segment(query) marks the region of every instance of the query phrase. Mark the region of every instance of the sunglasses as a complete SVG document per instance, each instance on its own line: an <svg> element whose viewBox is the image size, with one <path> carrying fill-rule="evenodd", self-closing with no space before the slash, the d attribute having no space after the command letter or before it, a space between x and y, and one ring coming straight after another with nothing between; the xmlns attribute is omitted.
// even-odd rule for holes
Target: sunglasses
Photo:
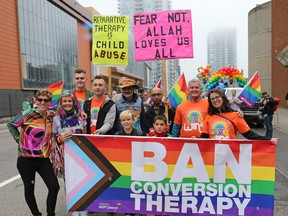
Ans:
<svg viewBox="0 0 288 216"><path fill-rule="evenodd" d="M82 77L77 77L74 79L79 80L84 80L86 78Z"/></svg>
<svg viewBox="0 0 288 216"><path fill-rule="evenodd" d="M43 100L44 102L45 103L51 102L50 101L50 99L47 99L37 98L37 101L41 103Z"/></svg>

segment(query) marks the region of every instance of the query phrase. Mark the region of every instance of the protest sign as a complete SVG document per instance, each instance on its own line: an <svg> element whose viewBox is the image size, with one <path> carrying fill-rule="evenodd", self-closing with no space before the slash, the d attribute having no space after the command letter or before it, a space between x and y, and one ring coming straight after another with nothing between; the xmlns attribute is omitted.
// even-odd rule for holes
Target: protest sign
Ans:
<svg viewBox="0 0 288 216"><path fill-rule="evenodd" d="M141 137L107 136L77 135L65 144L65 168L67 211L84 210L91 212L108 212L150 214L187 215L258 215L273 216L274 203L275 165L275 151L276 147L271 141L233 140L215 140Z"/></svg>
<svg viewBox="0 0 288 216"><path fill-rule="evenodd" d="M129 16L93 16L93 24L92 35L93 39L92 44L92 63L102 65L128 65L128 43L129 21Z"/></svg>
<svg viewBox="0 0 288 216"><path fill-rule="evenodd" d="M138 13L134 15L134 41L135 57L136 61L151 60L171 59L186 58L192 58L193 56L192 28L191 11L189 10L172 10L168 11L162 11L142 13Z"/></svg>

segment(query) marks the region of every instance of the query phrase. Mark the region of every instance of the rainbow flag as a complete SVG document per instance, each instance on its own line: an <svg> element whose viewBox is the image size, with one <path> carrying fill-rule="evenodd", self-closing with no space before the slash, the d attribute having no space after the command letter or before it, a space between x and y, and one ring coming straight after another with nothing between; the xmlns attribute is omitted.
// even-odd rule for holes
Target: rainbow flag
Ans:
<svg viewBox="0 0 288 216"><path fill-rule="evenodd" d="M171 105L175 108L181 103L186 100L187 100L188 90L184 73L182 73L182 74L174 85L171 89L169 93L168 92L168 96L170 100Z"/></svg>
<svg viewBox="0 0 288 216"><path fill-rule="evenodd" d="M58 100L62 91L63 87L63 83L65 82L61 81L56 83L55 83L48 86L47 88L52 94L52 103L50 107L52 107L52 108L56 106L57 106Z"/></svg>
<svg viewBox="0 0 288 216"><path fill-rule="evenodd" d="M85 135L76 135L65 144L65 158L66 203L67 211L85 210L89 212L107 212L149 214L177 213L177 215L218 215L273 216L274 202L275 172L275 165L276 146L270 140L225 140L225 144L219 144L218 140L208 139L204 140L194 139L192 143L190 139L167 139L150 137L99 136Z"/></svg>
<svg viewBox="0 0 288 216"><path fill-rule="evenodd" d="M260 80L258 75L258 71L256 71L254 75L252 77L244 87L242 91L239 93L238 98L243 102L249 107L253 107L254 105L261 96L261 87Z"/></svg>

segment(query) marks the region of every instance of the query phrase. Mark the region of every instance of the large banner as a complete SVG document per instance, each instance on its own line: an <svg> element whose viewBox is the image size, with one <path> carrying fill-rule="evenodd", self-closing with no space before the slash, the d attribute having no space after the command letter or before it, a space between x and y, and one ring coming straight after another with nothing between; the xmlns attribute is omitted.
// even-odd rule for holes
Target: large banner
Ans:
<svg viewBox="0 0 288 216"><path fill-rule="evenodd" d="M65 144L65 168L66 190L67 211L85 210L89 212L107 212L153 214L180 215L218 215L273 216L274 203L275 165L275 145L269 141L233 140L216 140L168 138L138 137L77 135Z"/></svg>
<svg viewBox="0 0 288 216"><path fill-rule="evenodd" d="M93 39L92 44L92 63L100 65L128 65L128 43L129 21L129 16L93 16L93 24L92 35Z"/></svg>
<svg viewBox="0 0 288 216"><path fill-rule="evenodd" d="M136 61L151 60L171 59L186 58L194 58L193 51L192 29L191 10L171 10L169 11L150 12L142 13L138 13L134 15L134 41L135 57Z"/></svg>

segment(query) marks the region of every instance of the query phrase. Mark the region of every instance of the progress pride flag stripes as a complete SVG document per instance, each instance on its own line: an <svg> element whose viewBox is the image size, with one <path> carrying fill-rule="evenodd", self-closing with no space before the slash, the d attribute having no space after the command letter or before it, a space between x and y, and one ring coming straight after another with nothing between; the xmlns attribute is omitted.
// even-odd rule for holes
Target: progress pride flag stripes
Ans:
<svg viewBox="0 0 288 216"><path fill-rule="evenodd" d="M204 215L208 213L220 215L273 215L274 201L275 167L275 145L269 141L227 140L223 141L215 140L198 140L169 138L133 137L93 136L85 136L88 142L92 143L120 174L119 178L115 179L111 186L106 189L85 209L90 212L117 212L151 214L164 213L182 215ZM151 205L152 200L158 200L157 204ZM107 204L108 208L100 207L103 203ZM191 205L196 205L192 210Z"/></svg>

